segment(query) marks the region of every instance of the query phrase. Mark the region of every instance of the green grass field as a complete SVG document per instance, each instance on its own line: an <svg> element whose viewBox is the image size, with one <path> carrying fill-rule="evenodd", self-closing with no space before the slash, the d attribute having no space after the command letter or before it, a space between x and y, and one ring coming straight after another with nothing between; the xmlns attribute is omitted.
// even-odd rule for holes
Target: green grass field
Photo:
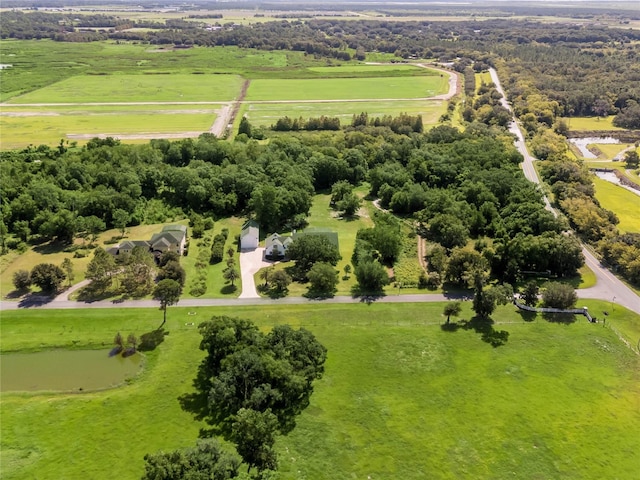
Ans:
<svg viewBox="0 0 640 480"><path fill-rule="evenodd" d="M216 119L216 113L175 113L160 110L154 113L116 112L110 113L106 112L87 115L81 114L74 114L8 117L3 115L0 119L0 128L2 132L0 143L2 149L20 148L32 144L36 145L45 144L53 145L59 143L60 139L76 140L80 143L84 143L92 136L101 134L117 137L121 135L146 135L189 132L207 132Z"/></svg>
<svg viewBox="0 0 640 480"><path fill-rule="evenodd" d="M366 111L370 118L388 115L396 116L400 113L406 113L410 115L422 115L424 126L436 124L439 118L446 110L446 104L442 101L380 101L376 102L347 102L341 103L337 102L317 103L288 103L284 104L270 103L251 103L242 110L253 124L268 126L275 124L278 119L287 116L294 118L301 117L305 118L322 116L339 117L342 125L349 125L353 116Z"/></svg>
<svg viewBox="0 0 640 480"><path fill-rule="evenodd" d="M420 479L494 478L633 479L637 473L640 381L640 359L608 328L588 323L580 316L574 324L550 323L539 317L528 323L511 306L499 308L493 328L509 332L508 342L499 348L490 347L475 330L442 331L442 304L374 304L215 308L169 308L166 341L147 355L146 370L131 384L117 389L80 395L3 393L0 398L2 479L56 478L138 478L142 473L144 453L193 445L201 425L181 410L176 397L189 391L201 356L196 328L187 324L226 314L252 319L264 328L283 323L307 326L329 350L325 376L316 386L309 408L300 416L296 430L277 441L281 479L391 478ZM62 311L27 310L2 312L2 352L54 347L107 347L116 331L142 334L158 326L163 314L155 309L87 309ZM592 312L611 311L607 324L638 336L640 318L618 307L612 312L607 302L585 301ZM467 301L460 318L470 318Z"/></svg>
<svg viewBox="0 0 640 480"><path fill-rule="evenodd" d="M448 88L448 78L437 76L417 76L413 77L342 78L316 79L258 79L252 81L247 93L246 101L319 100L385 99L407 99L428 97L447 92Z"/></svg>
<svg viewBox="0 0 640 480"><path fill-rule="evenodd" d="M622 232L640 233L640 197L637 195L619 186L598 178L594 176L593 180L596 191L596 198L600 203L602 207L612 211L617 215L620 221L617 228Z"/></svg>
<svg viewBox="0 0 640 480"><path fill-rule="evenodd" d="M604 118L592 117L569 117L563 118L569 127L569 130L580 131L605 130L623 130L622 128L616 127L612 123L614 116L609 116Z"/></svg>
<svg viewBox="0 0 640 480"><path fill-rule="evenodd" d="M361 77L370 75L380 77L415 75L429 75L440 76L441 72L434 70L426 69L408 64L380 65L367 65L352 64L348 65L343 65L316 67L309 67L308 71L331 76L331 77L344 75Z"/></svg>
<svg viewBox="0 0 640 480"><path fill-rule="evenodd" d="M611 160L614 158L624 150L632 144L592 144L599 150L606 159Z"/></svg>
<svg viewBox="0 0 640 480"><path fill-rule="evenodd" d="M165 47L126 43L104 42L74 43L45 40L3 40L0 55L1 63L13 64L12 68L0 70L0 101L4 102L13 97L40 89L67 78L88 74L101 75L164 73L178 74L209 73L231 73L253 78L252 74L263 77L280 76L282 68L305 75L304 67L327 65L326 61L305 56L303 52L275 51L263 51L233 47L176 49Z"/></svg>
<svg viewBox="0 0 640 480"><path fill-rule="evenodd" d="M110 103L121 102L207 102L230 101L238 96L242 83L242 78L236 75L189 75L174 73L168 75L90 75L76 76L59 82L31 93L12 98L9 103L81 103L104 102Z"/></svg>

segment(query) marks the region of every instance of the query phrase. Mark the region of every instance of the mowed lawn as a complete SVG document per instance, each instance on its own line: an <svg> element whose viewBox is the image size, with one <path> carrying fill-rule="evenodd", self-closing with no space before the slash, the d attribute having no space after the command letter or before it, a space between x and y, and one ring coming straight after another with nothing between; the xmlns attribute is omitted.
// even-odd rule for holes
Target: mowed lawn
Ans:
<svg viewBox="0 0 640 480"><path fill-rule="evenodd" d="M640 418L640 358L620 342L612 330L579 318L573 324L551 323L539 318L525 323L512 306L501 307L494 316L496 329L509 332L508 342L499 348L490 347L472 328L449 332L441 330L443 304L383 304L317 305L216 308L169 308L166 341L148 355L143 374L128 386L101 392L69 395L4 393L0 396L2 479L60 478L139 478L143 471L143 454L193 445L201 425L180 409L177 397L190 391L200 357L198 330L190 325L217 315L232 315L255 320L265 329L279 323L307 326L329 350L324 378L317 383L309 408L299 417L296 430L277 441L281 479L389 478L394 479L560 478L565 479L637 479ZM62 311L3 311L3 351L59 345L108 345L116 331L142 333L158 326L162 315L157 309L87 309ZM612 312L607 302L586 301L591 311L610 310L608 324L639 325L640 318L618 307ZM460 318L470 318L467 301Z"/></svg>
<svg viewBox="0 0 640 480"><path fill-rule="evenodd" d="M620 221L617 226L620 231L626 233L640 233L640 196L622 187L601 179L594 177L593 180L596 192L596 197L602 207L612 211L616 214Z"/></svg>
<svg viewBox="0 0 640 480"><path fill-rule="evenodd" d="M104 102L108 103L121 102L209 102L232 101L239 95L243 80L239 75L183 74L164 74L162 75L91 75L75 76L58 82L30 93L13 98L8 102L17 104L32 103L85 103Z"/></svg>
<svg viewBox="0 0 640 480"><path fill-rule="evenodd" d="M445 112L446 106L445 102L437 100L431 101L416 100L412 101L386 101L382 100L371 102L338 102L316 103L250 103L243 111L252 124L270 126L276 123L278 119L287 116L292 119L301 117L306 118L324 116L339 118L343 126L350 124L354 115L364 112L368 113L369 118L381 117L387 115L396 116L403 112L412 115L422 115L423 123L426 127L436 123L441 115Z"/></svg>
<svg viewBox="0 0 640 480"><path fill-rule="evenodd" d="M578 131L607 130L623 130L622 128L614 126L612 122L614 117L613 115L601 118L597 117L568 117L562 118L567 124L570 130Z"/></svg>
<svg viewBox="0 0 640 480"><path fill-rule="evenodd" d="M610 160L614 158L618 155L624 150L625 150L633 144L601 144L597 143L595 144L591 144L601 151L605 158Z"/></svg>
<svg viewBox="0 0 640 480"><path fill-rule="evenodd" d="M416 76L413 77L340 78L314 79L257 79L252 81L248 90L246 100L251 101L343 100L368 99L401 99L424 98L448 92L448 76Z"/></svg>

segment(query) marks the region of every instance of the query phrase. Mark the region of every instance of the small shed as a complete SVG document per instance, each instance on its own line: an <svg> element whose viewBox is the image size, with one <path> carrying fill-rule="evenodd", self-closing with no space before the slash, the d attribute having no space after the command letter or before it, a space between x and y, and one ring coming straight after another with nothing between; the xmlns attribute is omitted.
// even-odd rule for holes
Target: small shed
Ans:
<svg viewBox="0 0 640 480"><path fill-rule="evenodd" d="M259 239L259 224L254 220L249 220L243 225L240 236L240 246L241 250L255 249L258 247Z"/></svg>

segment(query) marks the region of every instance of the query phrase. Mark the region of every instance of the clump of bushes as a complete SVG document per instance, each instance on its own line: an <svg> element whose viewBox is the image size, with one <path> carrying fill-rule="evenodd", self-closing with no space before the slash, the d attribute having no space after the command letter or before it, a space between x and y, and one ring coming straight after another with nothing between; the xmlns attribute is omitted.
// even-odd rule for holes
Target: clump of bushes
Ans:
<svg viewBox="0 0 640 480"><path fill-rule="evenodd" d="M210 257L209 250L211 246L211 236L205 236L202 241L198 242L198 247L200 247L197 259L195 264L197 275L189 291L190 294L197 297L205 294L207 289L207 268Z"/></svg>
<svg viewBox="0 0 640 480"><path fill-rule="evenodd" d="M224 228L221 232L214 237L213 242L211 249L210 264L214 264L218 263L222 261L224 257L224 249L225 245L228 235L228 229Z"/></svg>

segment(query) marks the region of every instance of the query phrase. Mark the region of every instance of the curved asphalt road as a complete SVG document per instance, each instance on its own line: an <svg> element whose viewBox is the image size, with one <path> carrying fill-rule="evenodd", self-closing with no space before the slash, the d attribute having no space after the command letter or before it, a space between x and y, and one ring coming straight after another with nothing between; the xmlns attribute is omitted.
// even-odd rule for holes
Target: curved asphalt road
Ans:
<svg viewBox="0 0 640 480"><path fill-rule="evenodd" d="M581 289L577 291L579 298L600 299L619 304L635 312L640 314L640 297L602 265L596 257L582 243L582 249L586 265L595 273L597 281L595 286L587 289ZM534 158L527 149L521 129L514 118L510 125L509 130L516 136L515 145L523 156L522 168L527 179L537 185L541 183L533 164ZM498 90L503 96L501 100L502 106L512 112L511 106L507 102L505 93L501 86L499 78L495 69L491 68L490 73L493 82ZM558 213L553 208L545 194L544 199L546 209L550 211L557 217Z"/></svg>

